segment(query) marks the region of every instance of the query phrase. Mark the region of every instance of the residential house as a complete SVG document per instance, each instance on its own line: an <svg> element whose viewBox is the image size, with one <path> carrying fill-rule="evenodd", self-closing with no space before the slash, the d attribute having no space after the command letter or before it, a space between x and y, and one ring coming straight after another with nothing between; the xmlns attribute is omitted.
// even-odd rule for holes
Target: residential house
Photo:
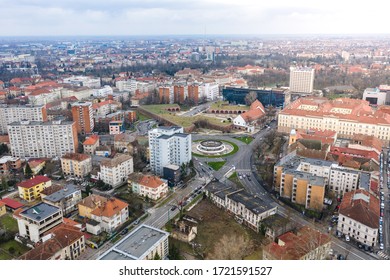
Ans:
<svg viewBox="0 0 390 280"><path fill-rule="evenodd" d="M78 209L78 203L82 200L81 189L75 185L69 184L61 189L49 195L45 195L41 192L41 197L43 202L59 207L63 211L63 215L67 215L73 211Z"/></svg>
<svg viewBox="0 0 390 280"><path fill-rule="evenodd" d="M240 130L244 130L250 132L254 132L254 128L257 121L266 116L266 113L264 107L260 101L259 100L255 100L250 106L249 110L239 115L235 118L233 119L233 123L235 128Z"/></svg>
<svg viewBox="0 0 390 280"><path fill-rule="evenodd" d="M0 217L6 214L6 204L4 202L0 201Z"/></svg>
<svg viewBox="0 0 390 280"><path fill-rule="evenodd" d="M90 219L91 217L91 212L101 205L103 205L103 203L107 201L107 198L94 194L92 194L87 197L81 200L78 204L78 206L79 216Z"/></svg>
<svg viewBox="0 0 390 280"><path fill-rule="evenodd" d="M45 176L43 176L39 175L25 181L21 182L16 185L18 188L19 193L19 197L27 201L32 201L40 198L40 194L45 188L49 187L53 184L52 183L51 179Z"/></svg>
<svg viewBox="0 0 390 280"><path fill-rule="evenodd" d="M78 229L73 226L61 224L51 230L48 234L43 237L44 241L36 247L24 254L18 259L22 260L74 260L78 258L85 250L85 238L83 233Z"/></svg>
<svg viewBox="0 0 390 280"><path fill-rule="evenodd" d="M100 143L99 142L99 136L97 135L92 135L86 139L83 143L83 145L84 153L87 154L91 155L95 154L96 148L99 147Z"/></svg>
<svg viewBox="0 0 390 280"><path fill-rule="evenodd" d="M124 184L127 180L129 175L133 172L133 157L125 154L118 154L112 159L106 159L101 162L100 171L99 175L100 179L114 188Z"/></svg>
<svg viewBox="0 0 390 280"><path fill-rule="evenodd" d="M11 173L9 172L15 171L21 168L21 161L19 158L10 156L4 156L0 158L0 175L8 175Z"/></svg>
<svg viewBox="0 0 390 280"><path fill-rule="evenodd" d="M167 181L156 176L150 175L146 175L140 173L136 174L131 174L128 179L129 187L132 189L133 193L137 194L144 197L147 197L152 200L157 200L165 196L168 192L168 188Z"/></svg>
<svg viewBox="0 0 390 280"><path fill-rule="evenodd" d="M61 157L61 165L64 176L65 175L76 176L74 177L82 178L88 175L92 170L92 160L90 155L77 153L66 153L65 155Z"/></svg>
<svg viewBox="0 0 390 280"><path fill-rule="evenodd" d="M33 175L37 175L45 166L46 165L46 161L42 159L32 159L28 161L28 165L30 166Z"/></svg>
<svg viewBox="0 0 390 280"><path fill-rule="evenodd" d="M380 211L380 203L377 197L365 190L359 189L345 194L340 205L338 222L337 226L337 230L341 233L348 236L357 241L372 247L376 245L378 234Z"/></svg>
<svg viewBox="0 0 390 280"><path fill-rule="evenodd" d="M114 198L109 198L99 206L90 212L91 219L96 221L100 223L100 226L103 231L110 232L114 231L117 227L123 224L129 218L128 204L118 199Z"/></svg>
<svg viewBox="0 0 390 280"><path fill-rule="evenodd" d="M277 242L273 242L267 245L263 249L263 259L266 260L325 260L329 255L331 244L331 240L330 236L310 227L306 226L299 229L296 233L288 232L278 237Z"/></svg>

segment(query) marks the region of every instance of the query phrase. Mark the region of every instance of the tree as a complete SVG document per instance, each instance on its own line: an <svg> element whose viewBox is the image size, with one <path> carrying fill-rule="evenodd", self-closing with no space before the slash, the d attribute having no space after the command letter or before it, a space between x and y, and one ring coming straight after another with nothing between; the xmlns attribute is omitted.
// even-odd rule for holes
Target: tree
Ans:
<svg viewBox="0 0 390 280"><path fill-rule="evenodd" d="M256 92L252 91L250 91L245 97L245 102L248 106L252 104L253 102L257 100L257 96Z"/></svg>
<svg viewBox="0 0 390 280"><path fill-rule="evenodd" d="M8 189L8 185L7 181L5 177L2 177L1 182L1 189L4 190Z"/></svg>
<svg viewBox="0 0 390 280"><path fill-rule="evenodd" d="M33 172L29 164L27 162L25 169L25 173L26 177L31 177L33 173Z"/></svg>
<svg viewBox="0 0 390 280"><path fill-rule="evenodd" d="M208 259L221 260L241 260L251 252L253 247L252 241L248 237L235 233L233 234L224 234L219 241L215 245L214 250L210 255L209 253Z"/></svg>
<svg viewBox="0 0 390 280"><path fill-rule="evenodd" d="M154 256L153 260L161 260L161 259L160 255L156 252Z"/></svg>

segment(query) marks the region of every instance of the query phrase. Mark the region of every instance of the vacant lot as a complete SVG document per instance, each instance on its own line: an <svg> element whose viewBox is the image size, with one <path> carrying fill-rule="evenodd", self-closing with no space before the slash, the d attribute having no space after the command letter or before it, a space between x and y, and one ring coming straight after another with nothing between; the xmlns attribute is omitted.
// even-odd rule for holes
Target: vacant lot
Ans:
<svg viewBox="0 0 390 280"><path fill-rule="evenodd" d="M18 232L18 228L17 221L9 214L5 214L4 216L0 217L0 227L7 231L9 231L13 233L17 233Z"/></svg>
<svg viewBox="0 0 390 280"><path fill-rule="evenodd" d="M8 241L8 242L0 244L0 260L7 260L20 257L21 255L30 250L31 249L18 242L14 240L12 240Z"/></svg>
<svg viewBox="0 0 390 280"><path fill-rule="evenodd" d="M207 199L205 199L192 209L188 214L193 217L197 218L200 222L198 226L198 234L194 242L199 244L195 250L187 253L196 254L196 257L202 259L237 259L242 258L247 259L260 259L262 252L262 243L263 237L259 234L237 223L232 216L229 216L224 210L220 209L214 205ZM234 240L235 237L239 237L247 241L241 246L242 257L228 257L225 252L220 252L220 248L229 247L233 249L240 244L223 244L224 240Z"/></svg>

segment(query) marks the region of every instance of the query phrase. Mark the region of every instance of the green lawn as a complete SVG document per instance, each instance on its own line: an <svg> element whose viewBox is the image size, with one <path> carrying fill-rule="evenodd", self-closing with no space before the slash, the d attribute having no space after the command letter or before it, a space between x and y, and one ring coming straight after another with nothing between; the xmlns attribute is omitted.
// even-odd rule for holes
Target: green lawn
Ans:
<svg viewBox="0 0 390 280"><path fill-rule="evenodd" d="M249 108L249 106L239 105L229 105L229 102L225 101L219 101L214 103L213 103L210 108L211 109L220 109L229 110L248 110Z"/></svg>
<svg viewBox="0 0 390 280"><path fill-rule="evenodd" d="M209 155L211 156L203 155L192 152L192 155L197 157L212 158L217 158L229 156L235 154L239 149L239 147L234 143L229 141L223 140L221 140L217 139L217 140L228 143L229 144L233 146L233 150L229 153L222 155L213 155L215 156ZM205 140L203 139L199 140L196 141L196 142Z"/></svg>
<svg viewBox="0 0 390 280"><path fill-rule="evenodd" d="M17 221L9 214L3 215L5 216L0 217L0 226L5 229L7 229L7 230L15 233L18 232L18 228Z"/></svg>
<svg viewBox="0 0 390 280"><path fill-rule="evenodd" d="M224 161L220 161L216 162L207 162L207 164L215 170L217 171L223 167L226 162Z"/></svg>
<svg viewBox="0 0 390 280"><path fill-rule="evenodd" d="M253 141L253 137L243 136L244 137L240 137L234 138L245 143L246 144L248 144L252 142Z"/></svg>
<svg viewBox="0 0 390 280"><path fill-rule="evenodd" d="M150 120L151 118L147 116L142 114L143 113L138 113L138 120L141 121Z"/></svg>
<svg viewBox="0 0 390 280"><path fill-rule="evenodd" d="M25 253L31 249L18 242L14 240L13 240L8 241L8 242L0 244L0 259L8 259L17 258ZM10 254L9 249L10 248L14 248L14 253L12 254Z"/></svg>

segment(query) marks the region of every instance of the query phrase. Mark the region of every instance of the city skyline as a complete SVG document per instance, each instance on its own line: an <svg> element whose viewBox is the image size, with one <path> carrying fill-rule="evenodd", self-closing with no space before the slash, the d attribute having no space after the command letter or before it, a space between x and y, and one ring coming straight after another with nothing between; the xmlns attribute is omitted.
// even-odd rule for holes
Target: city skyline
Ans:
<svg viewBox="0 0 390 280"><path fill-rule="evenodd" d="M370 7L356 2L352 8L349 3L337 2L332 0L325 3L315 3L303 0L294 1L294 5L287 1L280 0L269 3L261 3L251 0L244 0L239 2L215 0L209 1L188 1L166 0L130 1L116 0L108 2L102 1L56 1L38 0L30 1L20 0L14 1L0 0L4 16L0 20L0 24L7 27L0 30L0 36L83 36L90 35L94 36L159 35L179 35L183 34L196 35L219 34L223 35L238 34L243 35L278 34L282 35L309 34L388 34L386 27L386 5L377 0L372 1ZM367 15L374 15L375 20L366 21Z"/></svg>

